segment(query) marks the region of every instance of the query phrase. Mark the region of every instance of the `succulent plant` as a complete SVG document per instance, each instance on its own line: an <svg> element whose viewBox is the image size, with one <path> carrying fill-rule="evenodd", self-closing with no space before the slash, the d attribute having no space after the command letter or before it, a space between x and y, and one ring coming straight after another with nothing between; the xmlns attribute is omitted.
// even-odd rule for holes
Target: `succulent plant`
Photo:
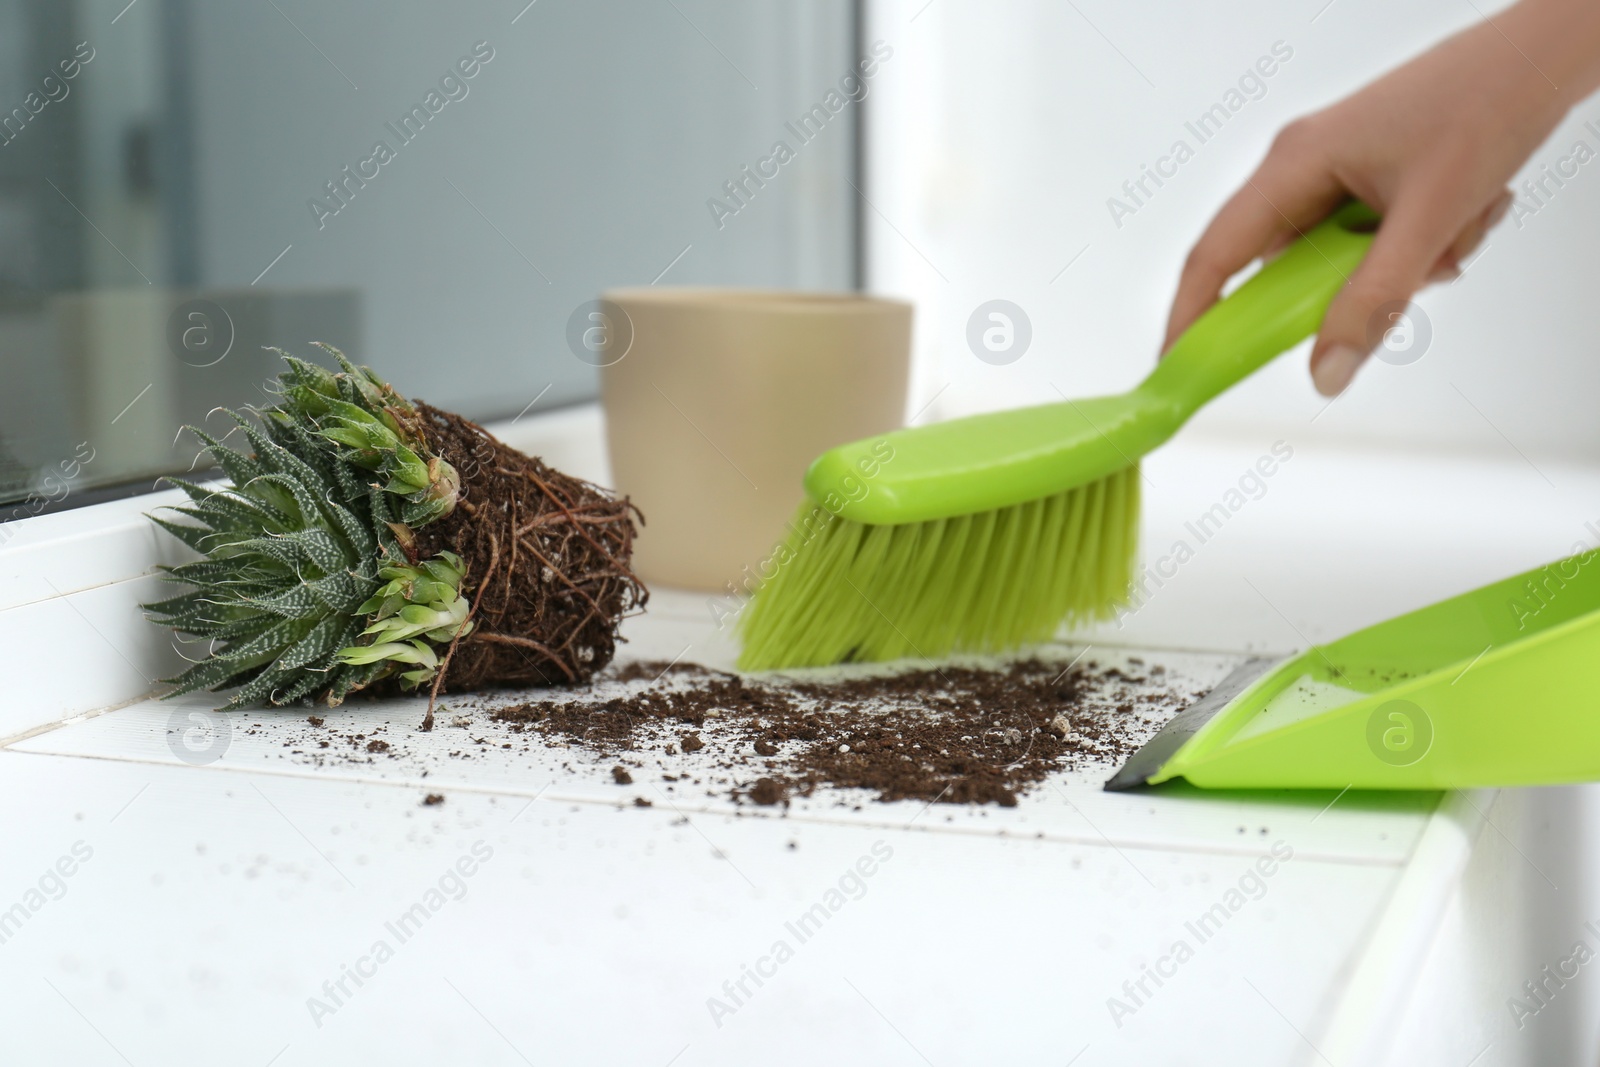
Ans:
<svg viewBox="0 0 1600 1067"><path fill-rule="evenodd" d="M581 620L554 602L537 617L571 632L560 634L477 633L468 581L494 578L496 603L527 598L514 572L490 558L475 576L469 552L435 544L423 559L417 532L468 507L487 531L452 523L451 536L475 547L486 531L492 546L526 536L492 509L465 504L459 470L429 444L437 435L424 413L369 369L355 366L333 347L321 346L343 368L336 373L290 356L278 382L279 404L246 415L229 411L252 451L235 450L199 428L189 427L226 476L228 485L168 479L187 493L190 503L169 509L180 518L151 518L203 558L164 569L168 579L189 587L179 595L145 606L151 620L208 644L205 655L171 681L173 695L200 690L234 690L223 711L262 701L281 704L313 696L335 705L351 693L386 679L405 689L438 679L456 642L480 636L495 647L475 660L492 663L507 648L527 657L525 647L542 650L567 681L587 676L610 659L611 645L594 640L596 606L611 633L622 610L642 601L643 591L625 566L632 539L631 506L580 482L617 526L606 556L614 571L601 599L578 582L570 582L589 606ZM473 428L491 447L501 469L517 462L550 477L561 477ZM471 682L529 681L529 672L501 668L478 669ZM530 482L528 514L536 512L551 488L536 477ZM578 521L564 502L552 521ZM534 671L534 681L558 673ZM595 506L582 514L593 525ZM551 601L561 594L534 590Z"/></svg>
<svg viewBox="0 0 1600 1067"><path fill-rule="evenodd" d="M424 525L452 511L459 495L459 477L453 465L429 453L418 410L369 369L355 367L331 346L318 345L338 360L345 372L337 375L275 349L291 367L280 378L281 404L265 412L271 420L285 426L297 423L314 427L312 432L337 446L340 459L386 479L383 490L402 498L401 521L412 526Z"/></svg>
<svg viewBox="0 0 1600 1067"><path fill-rule="evenodd" d="M242 414L229 412L254 450L248 456L191 427L232 483L222 487L169 478L189 495L190 505L171 509L194 523L151 518L206 559L166 569L169 579L191 586L189 592L145 607L155 621L211 644L209 655L172 680L173 694L238 687L226 709L264 700L283 704L318 691L333 703L405 665L404 680L414 685L431 678L438 662L429 645L451 640L442 624L389 642L358 645L379 610L389 619L414 608L442 612L466 623L459 558L414 565L404 553L410 524L429 521L453 506L455 474L400 421L415 410L370 372L356 368L330 348L345 370L337 375L292 357L280 380L281 404L260 413L260 429ZM369 428L359 447L349 445L355 427ZM382 487L367 481L375 471L388 479Z"/></svg>

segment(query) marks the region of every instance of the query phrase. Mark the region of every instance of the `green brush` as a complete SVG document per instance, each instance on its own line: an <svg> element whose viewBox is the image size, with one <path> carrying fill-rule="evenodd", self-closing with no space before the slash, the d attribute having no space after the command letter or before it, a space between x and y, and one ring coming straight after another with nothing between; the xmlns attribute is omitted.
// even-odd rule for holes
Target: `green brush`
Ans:
<svg viewBox="0 0 1600 1067"><path fill-rule="evenodd" d="M742 670L756 670L1005 650L1051 638L1063 624L1106 618L1129 599L1137 550L1140 457L1166 441L1205 403L1317 330L1328 306L1370 247L1377 216L1352 202L1300 238L1196 322L1145 380L1132 392L975 416L895 432L837 447L814 460L803 481L809 497L763 570L764 583L739 619Z"/></svg>

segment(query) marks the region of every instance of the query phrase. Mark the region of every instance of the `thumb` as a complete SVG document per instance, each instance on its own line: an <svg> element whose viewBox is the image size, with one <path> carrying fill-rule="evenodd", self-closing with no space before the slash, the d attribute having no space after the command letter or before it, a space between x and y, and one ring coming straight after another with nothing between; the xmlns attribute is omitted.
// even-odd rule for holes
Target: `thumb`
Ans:
<svg viewBox="0 0 1600 1067"><path fill-rule="evenodd" d="M1402 200L1383 219L1370 251L1329 307L1311 355L1311 373L1316 388L1323 396L1334 397L1343 391L1399 313L1403 312L1413 294L1423 287L1434 264L1449 247L1463 224L1445 216L1436 206L1421 204L1411 206Z"/></svg>

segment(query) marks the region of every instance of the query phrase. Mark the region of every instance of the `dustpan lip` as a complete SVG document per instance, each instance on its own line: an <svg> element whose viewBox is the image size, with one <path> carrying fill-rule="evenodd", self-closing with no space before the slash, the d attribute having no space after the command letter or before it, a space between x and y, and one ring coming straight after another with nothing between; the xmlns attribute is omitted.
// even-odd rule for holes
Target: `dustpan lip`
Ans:
<svg viewBox="0 0 1600 1067"><path fill-rule="evenodd" d="M1197 768L1224 746L1239 753L1280 740L1286 733L1310 726L1328 715L1348 713L1350 706L1401 700L1459 680L1472 670L1491 667L1513 657L1523 656L1545 644L1564 641L1587 630L1600 628L1600 606L1546 628L1498 645L1492 645L1476 655L1462 657L1369 692L1351 691L1360 695L1348 704L1278 726L1243 740L1232 740L1249 715L1263 710L1264 698L1269 699L1309 672L1307 667L1322 658L1328 646L1316 645L1284 658L1249 685L1212 710L1202 725L1164 756L1160 765L1140 783L1156 784L1178 778L1190 779L1190 770ZM1124 770L1144 753L1143 747L1124 764Z"/></svg>
<svg viewBox="0 0 1600 1067"><path fill-rule="evenodd" d="M1164 724L1150 739L1128 758L1103 787L1105 791L1125 791L1152 783L1152 779L1167 780L1161 774L1183 752L1189 749L1229 709L1277 676L1283 669L1299 660L1301 655L1282 656L1251 656L1236 666L1208 692Z"/></svg>

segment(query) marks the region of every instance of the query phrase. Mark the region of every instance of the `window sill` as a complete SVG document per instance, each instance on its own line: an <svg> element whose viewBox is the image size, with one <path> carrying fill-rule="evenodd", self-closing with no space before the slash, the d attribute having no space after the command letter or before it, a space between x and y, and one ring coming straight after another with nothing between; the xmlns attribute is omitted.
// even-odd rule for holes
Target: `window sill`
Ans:
<svg viewBox="0 0 1600 1067"><path fill-rule="evenodd" d="M1119 1040L1100 1006L1148 953L1159 952L1246 867L1240 825L1266 825L1295 844L1294 878L1273 887L1269 903L1229 930L1225 950L1326 1052L1343 1062L1381 1062L1380 1049L1436 1041L1441 1033L1472 1039L1471 1023L1497 1011L1525 974L1508 970L1514 942L1536 927L1545 934L1578 929L1577 902L1541 911L1545 869L1566 884L1578 876L1552 865L1578 841L1596 790L1452 793L1435 811L1350 796L1319 812L1302 798L1101 794L1092 782L1064 781L1009 811L958 811L936 821L905 805L791 812L779 821L713 802L690 806L722 835L741 832L740 863L781 839L806 834L805 857L855 833L891 833L916 847L926 879L915 899L960 903L973 841L1002 839L986 864L1012 864L985 885L998 910L1068 918L1033 930L1101 965L1060 969L1060 957L1000 943L998 958L1049 985L1058 1003L1092 1005L1073 1016L1103 1044ZM463 766L421 777L285 768L278 747L243 739L204 775L174 764L166 733L174 706L141 701L178 662L165 635L142 619L136 605L161 589L153 567L177 556L142 513L178 494L162 494L25 520L0 552L0 639L25 671L0 709L0 755L24 783L47 771L54 788L82 790L136 764L130 797L152 780L229 810L228 834L248 853L283 828L249 822L227 799L244 782L298 796L306 808L364 818L384 790L403 789L408 799L380 824L403 839L417 791L438 788L566 813L575 835L610 841L627 832L670 856L657 883L668 894L685 894L671 914L694 908L702 881L722 876L697 837L680 846L665 827L678 811L619 812L605 764L574 765L564 749L546 765L505 767L497 777ZM1160 647L1159 626L1194 628L1190 597L1220 624L1204 631L1221 645L1286 647L1276 614L1232 606L1224 599L1248 561L1274 558L1264 547L1290 533L1327 550L1307 602L1326 609L1309 627L1349 628L1353 613L1390 611L1374 590L1384 574L1351 581L1371 548L1315 511L1314 502L1339 475L1372 487L1370 472L1357 461L1305 457L1335 467L1298 482L1277 482L1258 510L1278 509L1270 521L1241 521L1204 556L1228 581L1196 568L1105 641ZM1391 545L1391 567L1410 566L1436 585L1490 577L1507 551L1543 551L1527 529L1486 523L1458 559L1438 563L1435 547L1452 523L1425 493L1400 514L1415 524L1416 544ZM599 410L590 405L492 428L505 440L586 478L607 481ZM1162 492L1146 519L1152 547L1203 507L1237 457L1201 451L1192 442L1150 465ZM633 655L706 657L717 640L699 597L660 589L628 648ZM1204 982L1162 993L1161 1010L1176 1026L1138 1031L1188 1035L1215 1022ZM737 901L741 935L753 938L776 923L756 895ZM625 966L607 978L608 987L634 989L639 975ZM1125 863L1124 850L1160 883L1151 893ZM1300 1039L1286 1031L1257 1038L1292 1052ZM1475 485L1493 497L1498 473L1474 469ZM913 1021L919 1032L943 1033L937 1014ZM1273 1019L1265 1006L1247 1002L1239 1018ZM1090 931L1118 930L1111 948L1091 942ZM218 875L197 868L192 885L216 888ZM1094 878L1069 875L1066 858L1086 862ZM1594 1015L1597 995L1580 992L1583 1016ZM540 838L540 855L554 855L566 844ZM1396 481L1430 485L1409 467ZM1425 597L1405 585L1389 597ZM796 892L809 892L815 860ZM600 876L579 860L578 876ZM450 730L430 737L448 748ZM1226 995L1255 996L1241 985Z"/></svg>

